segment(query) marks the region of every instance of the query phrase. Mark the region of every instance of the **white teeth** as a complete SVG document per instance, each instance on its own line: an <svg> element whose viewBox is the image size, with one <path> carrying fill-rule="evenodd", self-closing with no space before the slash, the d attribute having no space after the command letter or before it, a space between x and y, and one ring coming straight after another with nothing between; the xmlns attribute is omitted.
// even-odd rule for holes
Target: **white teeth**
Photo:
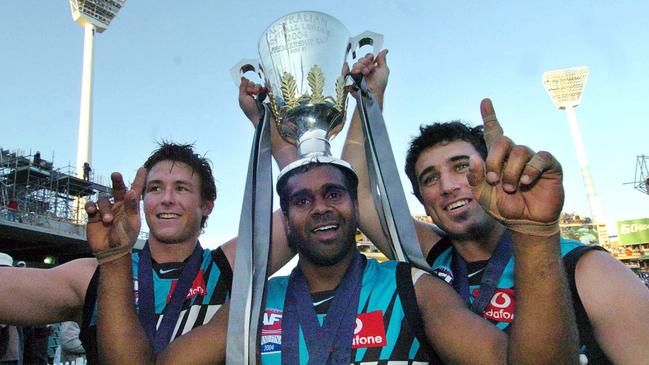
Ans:
<svg viewBox="0 0 649 365"><path fill-rule="evenodd" d="M329 225L325 226L319 227L313 230L314 232L330 230L331 229L336 229L337 227L337 225Z"/></svg>
<svg viewBox="0 0 649 365"><path fill-rule="evenodd" d="M178 214L170 213L161 213L157 215L159 216L157 217L164 219L176 218L180 216Z"/></svg>
<svg viewBox="0 0 649 365"><path fill-rule="evenodd" d="M468 204L469 201L467 200L461 200L451 204L446 207L446 210L450 210L461 207L467 204Z"/></svg>

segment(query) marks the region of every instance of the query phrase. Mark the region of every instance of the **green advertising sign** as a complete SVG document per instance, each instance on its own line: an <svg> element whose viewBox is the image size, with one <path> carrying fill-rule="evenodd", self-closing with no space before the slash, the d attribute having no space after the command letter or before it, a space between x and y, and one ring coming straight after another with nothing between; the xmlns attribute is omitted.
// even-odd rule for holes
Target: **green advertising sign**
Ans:
<svg viewBox="0 0 649 365"><path fill-rule="evenodd" d="M619 240L620 244L624 245L642 243L649 243L649 218L642 219L619 221L617 223L617 228Z"/></svg>

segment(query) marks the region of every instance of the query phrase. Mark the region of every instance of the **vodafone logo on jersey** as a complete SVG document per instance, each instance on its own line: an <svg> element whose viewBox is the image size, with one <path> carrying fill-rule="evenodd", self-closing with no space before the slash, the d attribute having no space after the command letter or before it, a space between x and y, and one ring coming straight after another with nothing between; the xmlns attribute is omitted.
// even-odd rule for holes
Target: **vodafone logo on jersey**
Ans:
<svg viewBox="0 0 649 365"><path fill-rule="evenodd" d="M361 313L357 315L352 344L353 349L361 348L380 347L387 345L384 322L382 311L378 310L367 313Z"/></svg>
<svg viewBox="0 0 649 365"><path fill-rule="evenodd" d="M514 320L515 298L515 293L513 289L500 288L495 291L483 314L483 317L497 321L510 323ZM476 294L474 297L477 297L477 289Z"/></svg>
<svg viewBox="0 0 649 365"><path fill-rule="evenodd" d="M189 290L187 295L185 299L186 300L192 299L198 295L205 296L207 292L203 273L203 269L200 269L195 278L190 289ZM174 280L171 285L171 287L167 297L167 303L169 302L177 284L177 280Z"/></svg>

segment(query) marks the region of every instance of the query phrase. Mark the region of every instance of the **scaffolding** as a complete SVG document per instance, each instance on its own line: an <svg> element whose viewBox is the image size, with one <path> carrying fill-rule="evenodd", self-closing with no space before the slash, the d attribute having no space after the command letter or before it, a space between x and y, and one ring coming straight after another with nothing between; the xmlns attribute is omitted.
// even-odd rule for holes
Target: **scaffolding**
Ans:
<svg viewBox="0 0 649 365"><path fill-rule="evenodd" d="M638 155L637 158L636 164L634 181L624 184L632 184L635 189L645 194L649 194L649 155Z"/></svg>
<svg viewBox="0 0 649 365"><path fill-rule="evenodd" d="M89 200L96 200L100 193L107 193L111 190L106 186L95 181L91 172L88 180L80 179L75 176L75 169L72 165L61 168L54 168L53 155L50 161L41 158L40 153L26 154L21 150L10 151L0 148L0 206L4 212L2 218L15 222L65 231L61 233L79 233L78 229L71 230L64 228L69 225L80 226L85 225L85 215L82 202Z"/></svg>

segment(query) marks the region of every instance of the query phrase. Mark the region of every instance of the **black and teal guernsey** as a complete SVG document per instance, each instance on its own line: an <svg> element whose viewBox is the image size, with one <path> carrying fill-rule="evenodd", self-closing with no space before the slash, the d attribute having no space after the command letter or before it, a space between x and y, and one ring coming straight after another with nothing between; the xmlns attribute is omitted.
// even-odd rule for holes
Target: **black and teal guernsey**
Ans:
<svg viewBox="0 0 649 365"><path fill-rule="evenodd" d="M575 277L575 268L578 261L586 252L593 250L605 250L598 246L586 246L579 242L560 238L560 247L569 285L570 285L573 305L576 316L581 345L581 353L589 359L589 365L598 364L611 364L596 342L590 323L576 288ZM486 319L505 332L509 332L511 322L513 321L516 298L515 281L514 271L515 267L514 257L512 256L506 266L497 284L495 292L481 316ZM453 245L448 237L443 237L429 252L427 261L431 266L434 273L453 286L454 276L452 269ZM468 282L471 302L478 296L483 272L489 260L467 263Z"/></svg>
<svg viewBox="0 0 649 365"><path fill-rule="evenodd" d="M192 284L186 297L171 337L172 341L178 337L201 325L206 324L229 298L231 293L232 271L228 261L221 248L213 250L205 249L199 271ZM97 308L97 293L99 274L99 268L97 268L90 282L86 295L80 337L84 347L89 364L98 364L96 334ZM184 263L157 264L153 262L153 271L156 324L156 329L161 322L164 310L180 277ZM138 271L139 253L132 253L132 261L135 303L138 307Z"/></svg>
<svg viewBox="0 0 649 365"><path fill-rule="evenodd" d="M417 305L413 283L412 269L410 265L393 261L382 263L369 259L366 264L363 275L357 312L355 331L352 342L351 364L375 364L379 365L398 364L436 364L440 362L430 346L425 334L421 315ZM266 365L281 365L282 335L282 317L288 281L288 277L277 277L269 280L265 309L263 314L260 341L261 364ZM334 291L314 294L306 300L313 300L318 319L322 325ZM307 364L309 356L304 338L300 330L300 364Z"/></svg>

